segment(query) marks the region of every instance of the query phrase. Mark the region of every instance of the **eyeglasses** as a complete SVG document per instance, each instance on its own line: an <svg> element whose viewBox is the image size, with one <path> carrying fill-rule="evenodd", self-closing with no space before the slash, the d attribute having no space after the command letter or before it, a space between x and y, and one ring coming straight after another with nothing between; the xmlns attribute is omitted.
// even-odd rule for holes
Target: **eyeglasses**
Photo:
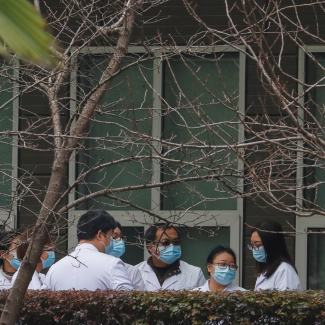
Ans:
<svg viewBox="0 0 325 325"><path fill-rule="evenodd" d="M231 264L229 265L225 263L213 263L210 265L218 267L220 269L225 270L228 266L230 270L235 271L238 269L238 266L234 264Z"/></svg>
<svg viewBox="0 0 325 325"><path fill-rule="evenodd" d="M117 241L121 240L126 241L127 237L126 236L118 235L114 235L112 236L113 240L117 240ZM110 236L108 236L104 233L102 232L103 235L108 238Z"/></svg>
<svg viewBox="0 0 325 325"><path fill-rule="evenodd" d="M119 235L115 235L114 234L113 239L119 241L121 240L126 241L127 239L127 237L125 236Z"/></svg>
<svg viewBox="0 0 325 325"><path fill-rule="evenodd" d="M169 245L179 246L181 242L180 240L176 239L171 240L167 239L163 239L160 241L155 241L154 244L157 245L159 243L163 244L161 245L164 246L171 246Z"/></svg>
<svg viewBox="0 0 325 325"><path fill-rule="evenodd" d="M247 246L250 250L259 251L260 247L263 247L263 245L253 245L255 246L248 244Z"/></svg>

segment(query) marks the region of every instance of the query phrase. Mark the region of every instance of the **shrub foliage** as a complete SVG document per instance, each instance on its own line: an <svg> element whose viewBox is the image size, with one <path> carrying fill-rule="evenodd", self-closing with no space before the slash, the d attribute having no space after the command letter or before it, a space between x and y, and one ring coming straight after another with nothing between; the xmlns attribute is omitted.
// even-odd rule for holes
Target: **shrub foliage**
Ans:
<svg viewBox="0 0 325 325"><path fill-rule="evenodd" d="M29 290L26 294L16 322L20 324L104 324L133 324L137 325L148 324L240 324L325 324L325 292L319 291L291 292L293 291L281 292L271 291L245 292L200 293L196 291L180 291L140 292L134 291L126 292L109 290L105 291L63 291L55 292L44 290L40 291ZM0 305L2 310L9 291L1 290L0 295Z"/></svg>

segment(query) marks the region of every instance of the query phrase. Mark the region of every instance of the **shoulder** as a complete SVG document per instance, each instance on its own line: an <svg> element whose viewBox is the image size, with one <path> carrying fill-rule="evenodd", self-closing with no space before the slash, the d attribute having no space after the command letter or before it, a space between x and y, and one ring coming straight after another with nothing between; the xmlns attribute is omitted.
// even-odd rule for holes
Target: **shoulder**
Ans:
<svg viewBox="0 0 325 325"><path fill-rule="evenodd" d="M180 267L181 271L187 271L193 273L198 273L202 272L201 269L201 268L194 266L185 262L181 260L180 261Z"/></svg>
<svg viewBox="0 0 325 325"><path fill-rule="evenodd" d="M135 268L141 271L142 269L143 271L143 268L147 265L147 261L144 261L134 266Z"/></svg>
<svg viewBox="0 0 325 325"><path fill-rule="evenodd" d="M282 262L279 266L277 270L276 269L276 273L283 273L287 272L288 273L292 273L297 274L295 269L289 264L285 262Z"/></svg>

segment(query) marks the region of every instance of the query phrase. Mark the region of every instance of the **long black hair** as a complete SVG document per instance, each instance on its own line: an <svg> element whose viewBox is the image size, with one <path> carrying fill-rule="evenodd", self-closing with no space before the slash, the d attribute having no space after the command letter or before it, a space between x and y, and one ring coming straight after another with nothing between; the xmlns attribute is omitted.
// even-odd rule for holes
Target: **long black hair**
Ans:
<svg viewBox="0 0 325 325"><path fill-rule="evenodd" d="M266 220L255 225L251 233L257 232L260 237L267 255L266 258L266 263L256 262L256 266L255 275L259 275L265 273L265 278L270 278L278 268L283 261L289 264L297 271L288 252L284 237L283 232L281 225L277 222L272 220Z"/></svg>

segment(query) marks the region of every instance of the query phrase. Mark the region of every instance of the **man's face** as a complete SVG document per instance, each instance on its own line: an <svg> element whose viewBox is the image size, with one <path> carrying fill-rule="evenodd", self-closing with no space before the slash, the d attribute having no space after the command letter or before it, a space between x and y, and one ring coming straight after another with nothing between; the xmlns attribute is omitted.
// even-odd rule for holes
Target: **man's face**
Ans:
<svg viewBox="0 0 325 325"><path fill-rule="evenodd" d="M155 243L151 243L148 247L151 254L153 254L159 258L160 254L158 247L163 246L168 246L172 244L176 246L180 245L179 241L178 240L178 235L175 229L173 228L169 228L164 230L164 228L161 228L157 230L156 235L156 239Z"/></svg>

